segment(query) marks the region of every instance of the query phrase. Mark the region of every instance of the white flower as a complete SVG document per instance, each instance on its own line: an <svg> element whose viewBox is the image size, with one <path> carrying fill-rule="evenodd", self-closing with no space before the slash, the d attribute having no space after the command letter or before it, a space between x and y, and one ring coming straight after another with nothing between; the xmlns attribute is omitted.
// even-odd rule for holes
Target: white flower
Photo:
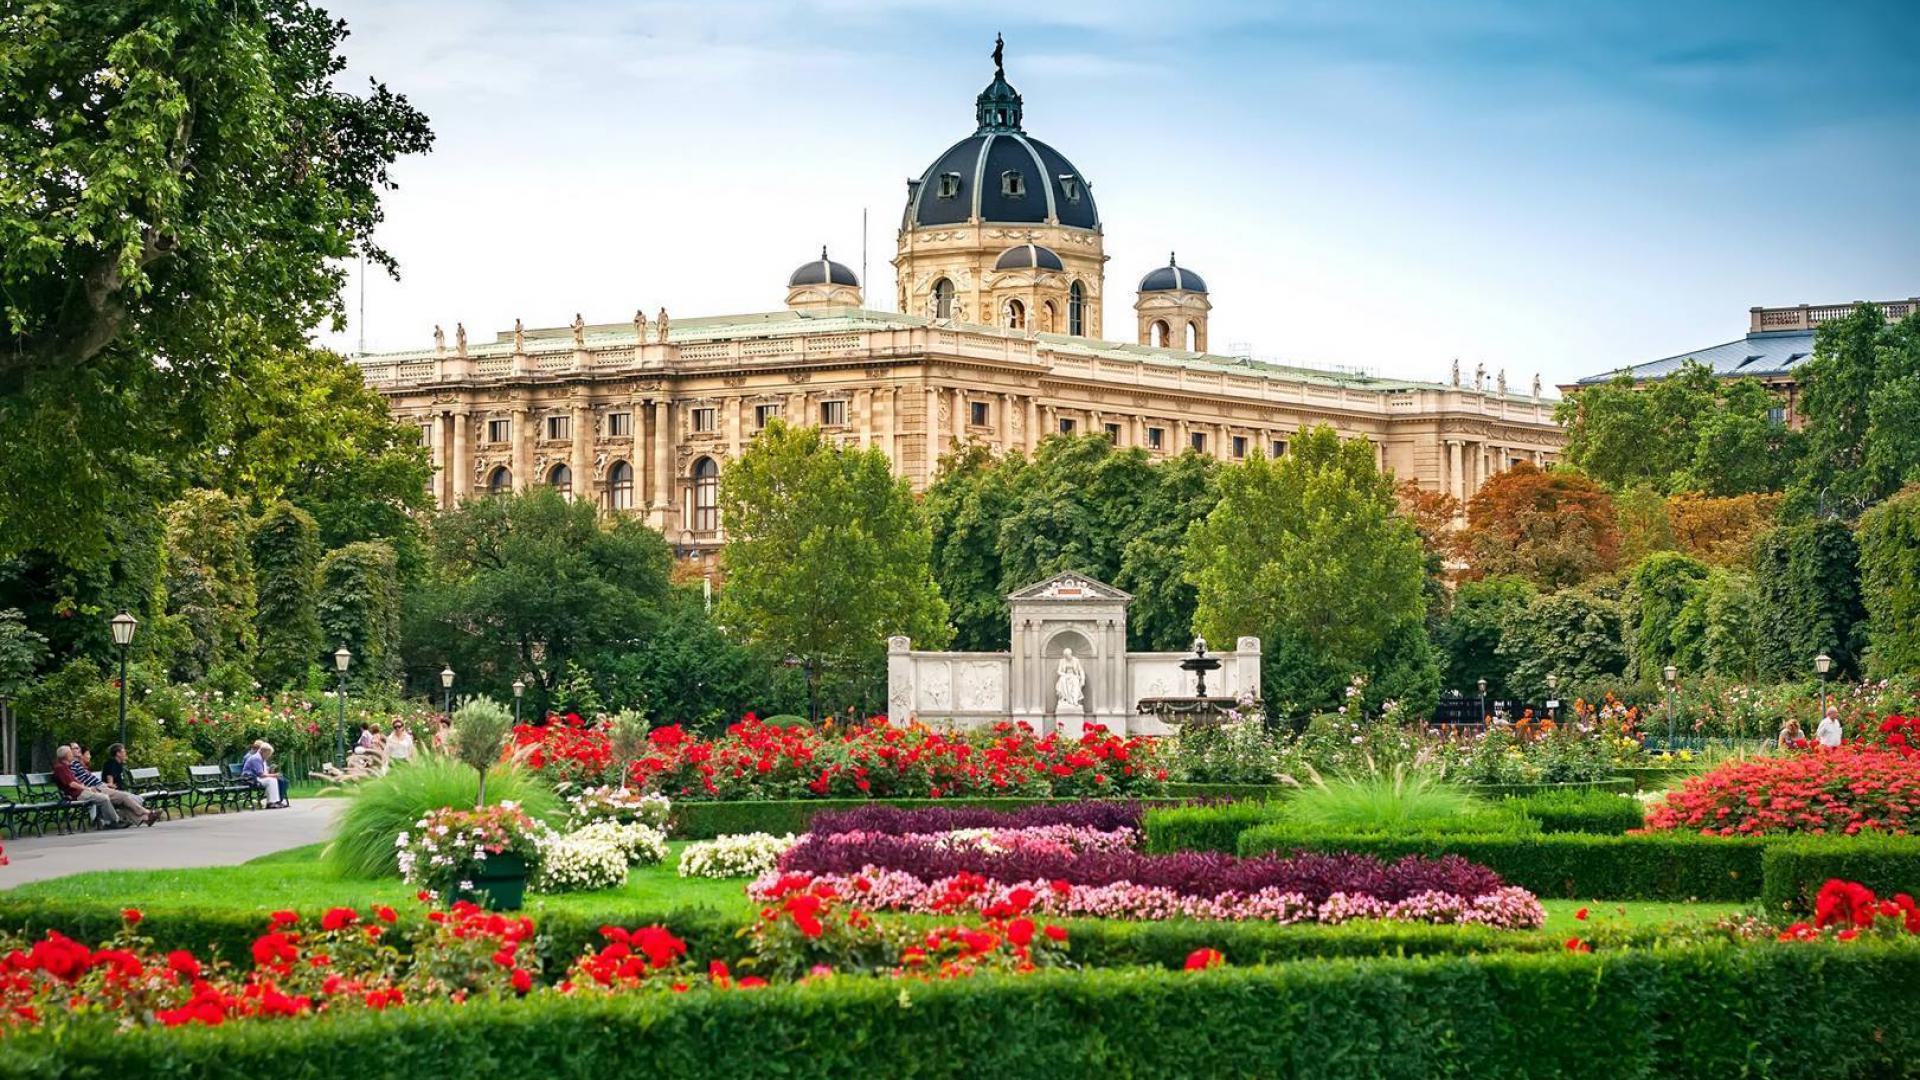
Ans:
<svg viewBox="0 0 1920 1080"><path fill-rule="evenodd" d="M756 877L773 869L781 855L799 841L795 835L776 836L760 831L756 833L724 835L716 839L689 844L682 852L677 869L680 877L732 878L737 877Z"/></svg>

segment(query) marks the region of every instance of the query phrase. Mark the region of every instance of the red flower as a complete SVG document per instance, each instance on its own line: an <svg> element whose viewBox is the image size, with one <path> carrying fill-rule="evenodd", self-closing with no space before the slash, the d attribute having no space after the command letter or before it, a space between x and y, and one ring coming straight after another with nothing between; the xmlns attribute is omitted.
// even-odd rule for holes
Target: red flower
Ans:
<svg viewBox="0 0 1920 1080"><path fill-rule="evenodd" d="M1202 970L1224 966L1226 961L1224 955L1217 950L1205 947L1192 951L1186 959L1184 966L1187 971Z"/></svg>
<svg viewBox="0 0 1920 1080"><path fill-rule="evenodd" d="M375 908L375 915L379 919L390 924L397 922L398 916L396 911L388 906L382 905Z"/></svg>
<svg viewBox="0 0 1920 1080"><path fill-rule="evenodd" d="M1580 953L1590 953L1592 949L1591 944L1577 937L1571 937L1564 942L1565 951Z"/></svg>
<svg viewBox="0 0 1920 1080"><path fill-rule="evenodd" d="M1584 921L1588 918L1589 914L1588 908L1583 906L1574 913L1574 917L1578 920Z"/></svg>
<svg viewBox="0 0 1920 1080"><path fill-rule="evenodd" d="M169 970L189 979L198 979L202 973L202 968L199 962L190 952L183 950L174 950L167 954L167 966Z"/></svg>
<svg viewBox="0 0 1920 1080"><path fill-rule="evenodd" d="M144 917L143 913L137 908L127 908L122 911L123 920L130 926L136 925L142 921Z"/></svg>
<svg viewBox="0 0 1920 1080"><path fill-rule="evenodd" d="M272 912L270 918L272 924L275 928L290 926L298 922L298 916L295 912L284 910Z"/></svg>
<svg viewBox="0 0 1920 1080"><path fill-rule="evenodd" d="M325 912L321 921L321 929L328 932L340 930L352 924L358 920L358 913L355 909L343 907L334 907Z"/></svg>
<svg viewBox="0 0 1920 1080"><path fill-rule="evenodd" d="M293 942L288 936L277 931L271 931L256 939L252 946L252 952L256 965L262 967L283 969L294 961L298 954Z"/></svg>
<svg viewBox="0 0 1920 1080"><path fill-rule="evenodd" d="M1048 925L1044 927L1042 932L1049 938L1056 942L1065 942L1068 938L1068 931L1063 927L1055 925Z"/></svg>
<svg viewBox="0 0 1920 1080"><path fill-rule="evenodd" d="M515 968L511 975L511 983L514 990L523 995L529 992L532 987L532 975L524 969Z"/></svg>
<svg viewBox="0 0 1920 1080"><path fill-rule="evenodd" d="M1036 928L1035 923L1030 918L1020 917L1009 924L1007 933L1009 941L1018 946L1025 947L1032 941Z"/></svg>

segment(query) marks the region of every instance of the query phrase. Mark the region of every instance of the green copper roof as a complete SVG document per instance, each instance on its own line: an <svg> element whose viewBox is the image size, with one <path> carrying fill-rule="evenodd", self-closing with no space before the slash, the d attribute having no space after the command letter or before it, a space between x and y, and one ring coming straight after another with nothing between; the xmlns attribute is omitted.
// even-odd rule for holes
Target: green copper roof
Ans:
<svg viewBox="0 0 1920 1080"><path fill-rule="evenodd" d="M974 334L1034 339L1055 355L1180 367L1193 371L1380 392L1451 389L1443 384L1395 379L1280 364L1250 359L1048 333L1031 334L987 326L959 324L952 329ZM924 328L934 325L926 318L898 313L848 308L836 308L814 311L782 311L670 319L670 340L677 345L720 340L825 335ZM631 323L591 324L583 329L588 350L633 346L636 333ZM524 330L527 353L534 355L572 351L572 327ZM468 354L473 357L511 356L514 334L508 329L489 342L469 343ZM371 354L358 358L362 362L420 361L436 357L433 349ZM650 317L647 342L655 341L656 328ZM1530 400L1523 394L1507 394L1510 400Z"/></svg>

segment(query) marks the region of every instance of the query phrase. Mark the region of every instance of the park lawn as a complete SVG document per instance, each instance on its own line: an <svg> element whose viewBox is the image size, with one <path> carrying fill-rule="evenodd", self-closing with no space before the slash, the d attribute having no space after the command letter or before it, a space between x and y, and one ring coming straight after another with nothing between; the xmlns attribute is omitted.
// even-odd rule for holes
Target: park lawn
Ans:
<svg viewBox="0 0 1920 1080"><path fill-rule="evenodd" d="M170 870L92 872L25 885L0 894L0 899L69 900L138 907L151 914L213 908L265 911L291 909L309 912L332 906L408 905L414 902L414 889L399 880L338 879L319 863L321 843L267 855L238 866ZM528 896L526 913L537 919L542 911L586 911L614 919L699 906L736 915L749 922L759 907L744 896L744 879L679 878L675 869L684 841L671 842L669 857L659 865L633 868L623 888L595 892ZM1710 922L1748 910L1744 904L1545 900L1548 917L1543 933L1558 937L1574 936L1608 927L1645 927L1684 922ZM1583 908L1589 917L1576 918Z"/></svg>
<svg viewBox="0 0 1920 1080"><path fill-rule="evenodd" d="M0 894L0 901L65 899L139 907L150 914L214 908L266 911L284 909L311 911L330 906L402 905L415 903L415 888L397 879L366 880L337 878L318 861L323 844L313 844L263 856L243 865L147 871L97 871L28 884ZM664 863L630 870L626 885L619 889L557 895L528 894L526 913L537 918L541 911L588 910L616 915L625 912L658 912L676 908L703 907L738 913L745 921L759 908L744 897L744 881L678 877L675 867L684 842L674 842Z"/></svg>

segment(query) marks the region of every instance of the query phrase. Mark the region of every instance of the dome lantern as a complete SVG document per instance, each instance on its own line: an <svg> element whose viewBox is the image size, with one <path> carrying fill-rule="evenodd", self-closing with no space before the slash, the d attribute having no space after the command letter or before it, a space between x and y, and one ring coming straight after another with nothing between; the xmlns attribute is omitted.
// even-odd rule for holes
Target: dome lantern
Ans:
<svg viewBox="0 0 1920 1080"><path fill-rule="evenodd" d="M1197 352L1206 352L1208 314L1211 308L1207 284L1199 274L1178 265L1175 256L1170 252L1168 264L1150 271L1140 279L1135 306L1138 317L1139 344Z"/></svg>
<svg viewBox="0 0 1920 1080"><path fill-rule="evenodd" d="M858 276L847 266L830 259L824 244L819 258L802 264L789 276L787 306L795 311L833 308L858 308L864 304Z"/></svg>

